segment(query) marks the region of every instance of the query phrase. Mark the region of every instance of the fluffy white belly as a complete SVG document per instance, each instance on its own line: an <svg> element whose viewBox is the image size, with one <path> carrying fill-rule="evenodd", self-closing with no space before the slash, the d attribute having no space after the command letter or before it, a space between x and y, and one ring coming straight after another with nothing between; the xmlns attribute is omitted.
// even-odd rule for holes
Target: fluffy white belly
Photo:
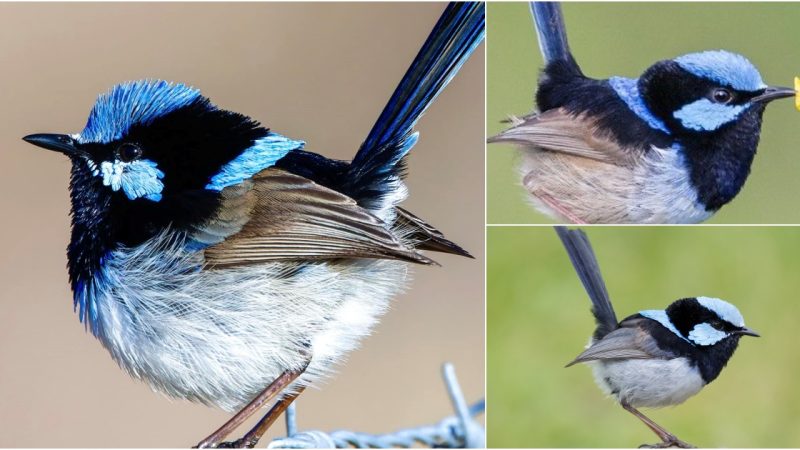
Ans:
<svg viewBox="0 0 800 450"><path fill-rule="evenodd" d="M697 192L691 182L685 158L681 150L677 148L661 149L654 146L646 159L636 169L632 182L638 187L634 192L629 207L629 214L634 223L652 223L661 224L678 223L700 223L711 217L714 212L706 210L705 206L698 201Z"/></svg>
<svg viewBox="0 0 800 450"><path fill-rule="evenodd" d="M593 362L592 366L596 382L606 394L614 397L619 401L625 401L635 407L660 407L680 404L700 391L705 384L698 370L692 367L686 358L678 358L669 360L658 359L644 360L646 359L597 362Z"/></svg>
<svg viewBox="0 0 800 450"><path fill-rule="evenodd" d="M533 206L542 213L560 220L569 222L577 219L581 222L617 224L628 223L698 223L708 219L714 213L706 210L697 198L697 193L691 182L683 155L679 149L666 149L652 148L648 154L634 165L617 165L549 151L534 147L522 148L520 168L525 188L530 192Z"/></svg>
<svg viewBox="0 0 800 450"><path fill-rule="evenodd" d="M198 257L180 251L182 243L170 242L166 236L131 251L114 253L106 265L103 281L95 283L93 295L97 314L96 334L116 361L134 377L145 380L156 390L172 396L202 402L231 411L240 408L285 370L301 368L305 361L304 353L311 353L313 358L306 372L295 384L307 385L329 373L370 331L387 307L390 298L404 288L408 264L389 260L356 260L332 263L275 263L218 270L198 270Z"/></svg>

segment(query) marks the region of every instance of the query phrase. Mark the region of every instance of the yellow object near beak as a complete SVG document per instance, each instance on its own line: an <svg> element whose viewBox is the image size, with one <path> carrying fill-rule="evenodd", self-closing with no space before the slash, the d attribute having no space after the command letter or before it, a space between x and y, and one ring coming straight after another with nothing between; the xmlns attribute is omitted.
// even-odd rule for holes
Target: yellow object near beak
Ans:
<svg viewBox="0 0 800 450"><path fill-rule="evenodd" d="M796 92L795 99L795 106L798 111L800 111L800 77L795 77L794 80L794 87Z"/></svg>

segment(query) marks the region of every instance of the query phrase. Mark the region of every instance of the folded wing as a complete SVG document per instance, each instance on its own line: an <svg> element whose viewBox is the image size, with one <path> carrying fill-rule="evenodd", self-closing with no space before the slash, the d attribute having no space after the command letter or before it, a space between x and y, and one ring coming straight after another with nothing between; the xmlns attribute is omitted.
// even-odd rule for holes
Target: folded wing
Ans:
<svg viewBox="0 0 800 450"><path fill-rule="evenodd" d="M435 263L403 243L383 222L345 195L319 185L305 178L277 168L268 168L240 184L227 187L221 192L223 203L216 215L195 233L193 239L227 233L240 228L219 242L204 249L206 261L212 267L243 265L275 261L300 260L325 260L343 258L373 258L394 259L423 264Z"/></svg>
<svg viewBox="0 0 800 450"><path fill-rule="evenodd" d="M633 166L636 157L642 152L623 148L612 139L602 134L593 120L581 115L577 116L569 113L564 108L556 108L545 112L511 120L513 126L493 137L489 138L488 143L501 142L507 142L534 147L548 151L582 157L598 161L624 166Z"/></svg>
<svg viewBox="0 0 800 450"><path fill-rule="evenodd" d="M606 335L601 339L596 341L588 348L567 365L567 367L580 363L601 360L630 359L669 359L676 356L671 353L660 349L651 334L646 332L641 326L642 321L649 319L639 318L635 319L628 319L622 322L619 328Z"/></svg>

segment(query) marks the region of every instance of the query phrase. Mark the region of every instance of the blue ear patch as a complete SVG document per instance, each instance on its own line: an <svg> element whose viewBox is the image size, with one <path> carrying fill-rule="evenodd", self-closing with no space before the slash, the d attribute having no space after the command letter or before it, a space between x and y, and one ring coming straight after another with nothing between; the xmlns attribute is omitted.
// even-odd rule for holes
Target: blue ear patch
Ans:
<svg viewBox="0 0 800 450"><path fill-rule="evenodd" d="M701 346L706 346L715 344L725 338L729 336L729 334L719 330L706 323L702 323L696 325L690 332L688 338L694 343Z"/></svg>
<svg viewBox="0 0 800 450"><path fill-rule="evenodd" d="M163 172L157 168L157 164L150 160L145 159L131 162L116 161L112 162L105 161L100 164L99 174L103 179L103 184L110 187L115 191L122 189L128 199L133 200L141 197L156 202L161 201L164 185L161 180L164 176Z"/></svg>
<svg viewBox="0 0 800 450"><path fill-rule="evenodd" d="M684 128L700 131L713 131L725 124L736 120L740 113L746 109L748 105L726 105L712 102L704 98L686 105L674 112L673 116L680 121Z"/></svg>
<svg viewBox="0 0 800 450"><path fill-rule="evenodd" d="M688 54L674 59L684 70L699 77L711 80L721 85L727 85L737 90L753 92L766 88L760 74L754 65L747 59L741 55L721 50Z"/></svg>
<svg viewBox="0 0 800 450"><path fill-rule="evenodd" d="M237 184L251 177L262 170L272 166L292 150L301 149L306 143L290 139L275 133L270 133L255 142L253 146L247 149L238 156L222 167L218 173L213 176L205 188L211 190L220 191L226 187Z"/></svg>
<svg viewBox="0 0 800 450"><path fill-rule="evenodd" d="M617 94L636 115L647 123L652 128L670 135L669 131L663 122L652 114L645 104L639 93L638 84L638 80L620 77L613 77L608 80L611 86Z"/></svg>
<svg viewBox="0 0 800 450"><path fill-rule="evenodd" d="M144 80L119 84L98 98L90 113L87 124L76 140L81 143L108 143L122 138L134 124L147 125L155 119L188 105L200 97L200 90L181 84L173 84L165 81L149 80Z"/></svg>

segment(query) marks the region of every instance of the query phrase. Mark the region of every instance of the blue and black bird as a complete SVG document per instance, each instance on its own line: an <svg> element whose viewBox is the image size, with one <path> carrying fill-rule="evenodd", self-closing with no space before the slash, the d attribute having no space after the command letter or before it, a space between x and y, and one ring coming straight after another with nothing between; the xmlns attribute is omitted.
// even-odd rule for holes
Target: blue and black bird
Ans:
<svg viewBox="0 0 800 450"><path fill-rule="evenodd" d="M535 94L538 111L523 117L512 117L510 128L491 138L488 142L510 142L520 146L522 181L536 208L551 217L576 223L697 223L707 219L736 196L746 181L757 148L764 109L771 100L795 96L794 89L767 86L756 68L743 56L721 50L694 53L654 63L637 79L614 77L604 80L591 79L584 75L570 51L559 3L533 2L531 8L545 65Z"/></svg>
<svg viewBox="0 0 800 450"><path fill-rule="evenodd" d="M68 269L76 307L82 320L125 371L163 393L239 412L198 446L219 446L229 433L271 399L277 402L252 431L230 445L251 446L305 387L325 376L367 335L387 308L390 298L405 288L409 263L433 264L420 249L470 256L429 224L398 205L408 196L404 183L405 157L419 138L414 125L483 40L485 16L483 2L449 3L352 161L337 161L304 150L304 142L276 133L247 116L219 108L193 87L158 80L121 83L97 99L84 130L75 135L35 134L24 137L26 142L67 155L71 161L72 236L68 249Z"/></svg>
<svg viewBox="0 0 800 450"><path fill-rule="evenodd" d="M756 332L746 327L742 315L735 306L721 299L708 297L694 297L679 299L662 310L643 310L618 322L590 242L583 231L557 227L556 230L592 303L592 309L597 325L587 349L566 366L582 363L591 364L597 385L608 395L612 397L626 410L638 418L662 440L659 444L642 447L659 448L677 447L692 448L690 444L682 441L636 409L646 407L656 408L681 404L717 378L735 351L742 336L760 336Z"/></svg>

